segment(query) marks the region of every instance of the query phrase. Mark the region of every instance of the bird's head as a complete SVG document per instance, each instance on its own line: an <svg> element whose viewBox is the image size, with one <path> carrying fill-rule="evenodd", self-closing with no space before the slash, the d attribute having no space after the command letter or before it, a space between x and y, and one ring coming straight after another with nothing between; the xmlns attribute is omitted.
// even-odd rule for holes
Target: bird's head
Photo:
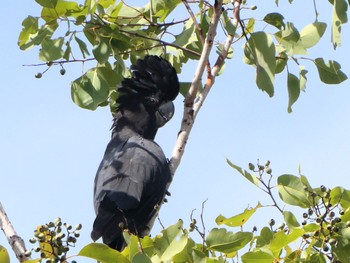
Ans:
<svg viewBox="0 0 350 263"><path fill-rule="evenodd" d="M179 80L175 69L168 61L158 56L148 55L142 59L137 60L135 64L131 66L132 76L133 77L124 79L118 89L119 96L116 101L118 105L118 109L117 112L129 114L131 120L135 123L145 124L143 125L150 126L146 129L157 129L162 126L171 119L174 114L174 106L172 102L177 96L179 92Z"/></svg>

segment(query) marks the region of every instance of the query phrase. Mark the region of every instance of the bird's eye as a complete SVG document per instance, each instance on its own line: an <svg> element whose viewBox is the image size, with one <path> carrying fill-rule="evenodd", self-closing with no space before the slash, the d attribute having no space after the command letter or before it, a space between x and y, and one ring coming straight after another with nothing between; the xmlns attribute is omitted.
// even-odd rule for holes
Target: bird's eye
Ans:
<svg viewBox="0 0 350 263"><path fill-rule="evenodd" d="M159 103L160 102L156 99L151 97L149 98L147 98L147 104L150 105L155 105Z"/></svg>

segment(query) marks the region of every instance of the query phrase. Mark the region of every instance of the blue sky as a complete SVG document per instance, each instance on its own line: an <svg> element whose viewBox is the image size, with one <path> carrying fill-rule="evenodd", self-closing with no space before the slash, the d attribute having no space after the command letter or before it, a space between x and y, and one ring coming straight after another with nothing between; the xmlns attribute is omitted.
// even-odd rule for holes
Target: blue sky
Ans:
<svg viewBox="0 0 350 263"><path fill-rule="evenodd" d="M194 217L199 219L201 204L206 200L204 215L207 229L215 226L215 217L221 213L228 217L239 213L249 206L255 206L259 200L264 204L271 204L266 196L228 166L225 161L226 157L236 164L247 167L249 162L270 160L275 177L285 173L298 174L298 164L313 186L325 185L331 187L339 185L350 189L350 181L347 169L350 162L350 92L349 81L337 85L329 86L320 82L315 67L309 62L304 62L309 71L306 91L294 105L292 114L287 113L288 97L284 74L278 75L275 85L275 96L270 98L255 87L254 69L242 63L242 41L234 45L235 50L234 59L227 62L224 74L217 78L215 85L199 114L187 145L186 151L170 190L172 194L168 203L163 206L160 215L163 225L174 224L181 217L188 226L191 212L195 208ZM107 107L92 112L78 108L70 99L70 82L82 73L81 65L66 65L66 75L60 76L58 68L53 68L39 80L33 76L45 68L21 66L25 64L39 63L37 49L24 52L19 50L16 44L22 21L27 15L39 15L39 9L35 1L9 1L3 14L3 21L0 25L3 36L0 42L2 53L0 99L0 115L1 119L0 140L0 199L17 231L27 242L36 226L61 217L63 221L73 224L82 223L83 227L76 251L90 241L90 231L94 216L92 201L92 190L95 173L110 137L111 116ZM273 1L257 1L258 11L242 11L242 17L256 16L262 18L266 10L281 12L287 21L296 20L296 26L300 31L305 24L314 22L314 13L311 1L290 5L281 0L280 8L276 8ZM337 60L342 66L342 70L350 77L350 64L347 58L350 44L350 30L347 24L343 29L343 45L334 53L330 39L330 26L318 47L310 50L310 56ZM182 97L176 100L176 114L171 122L159 131L156 140L170 157L180 125L182 114ZM255 224L261 227L271 217L280 218L272 208L264 208L257 212L247 227L247 231ZM330 23L331 5L327 2L319 5L320 21ZM191 81L194 73L194 64L186 66L179 78L183 81ZM9 247L5 238L1 232L0 244ZM160 225L156 222L152 234L159 233ZM256 27L262 29L265 24L257 23ZM95 64L85 64L85 70ZM290 69L295 73L294 65ZM301 219L302 211L297 216Z"/></svg>

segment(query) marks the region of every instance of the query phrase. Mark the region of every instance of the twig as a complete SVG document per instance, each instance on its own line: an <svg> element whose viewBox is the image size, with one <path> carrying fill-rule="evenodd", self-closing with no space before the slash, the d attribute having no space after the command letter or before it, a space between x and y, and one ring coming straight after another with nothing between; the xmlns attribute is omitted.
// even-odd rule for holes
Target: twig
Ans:
<svg viewBox="0 0 350 263"><path fill-rule="evenodd" d="M26 250L25 245L23 239L19 236L18 236L9 219L0 201L0 227L1 229L4 233L17 258L21 262L32 259L29 257L25 256L25 252Z"/></svg>
<svg viewBox="0 0 350 263"><path fill-rule="evenodd" d="M208 199L206 199L206 200L202 202L201 214L200 215L202 227L202 233L203 235L202 234L203 244L203 249L205 246L205 230L204 215L204 206Z"/></svg>
<svg viewBox="0 0 350 263"><path fill-rule="evenodd" d="M169 46L173 47L177 49L181 49L182 50L190 53L194 55L199 57L200 55L199 53L189 49L173 44L159 39L150 37L137 33L130 32L123 30L120 29L120 32L122 32L128 35L130 35L146 39L158 42L164 45L165 46Z"/></svg>
<svg viewBox="0 0 350 263"><path fill-rule="evenodd" d="M25 64L21 66L31 66L29 67L36 66L46 66L44 65L51 67L49 66L55 65L59 65L67 63L77 63L75 62L84 63L90 61L94 61L97 59L95 58L90 58L86 59L80 59L66 60L52 61L43 63L33 64Z"/></svg>

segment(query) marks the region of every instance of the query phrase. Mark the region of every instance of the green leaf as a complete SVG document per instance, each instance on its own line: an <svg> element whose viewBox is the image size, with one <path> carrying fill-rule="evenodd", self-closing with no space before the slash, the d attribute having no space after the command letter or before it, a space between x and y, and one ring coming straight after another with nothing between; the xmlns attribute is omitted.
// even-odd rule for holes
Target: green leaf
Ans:
<svg viewBox="0 0 350 263"><path fill-rule="evenodd" d="M292 56L296 54L307 54L307 52L300 38L300 35L293 23L288 22L283 30L281 30L273 35L275 36L275 37L278 42L283 49L282 50L286 52L288 55Z"/></svg>
<svg viewBox="0 0 350 263"><path fill-rule="evenodd" d="M297 250L296 250L289 254L285 259L284 263L298 263L302 262L300 260L302 252L302 251L303 250L299 249Z"/></svg>
<svg viewBox="0 0 350 263"><path fill-rule="evenodd" d="M292 175L286 174L278 177L277 184L277 186L280 198L286 203L291 205L298 206L304 208L308 208L312 205L311 204L308 199L308 197L303 185L299 177Z"/></svg>
<svg viewBox="0 0 350 263"><path fill-rule="evenodd" d="M152 263L152 260L146 255L140 252L138 252L138 253L133 256L135 257L133 257L131 262L134 263Z"/></svg>
<svg viewBox="0 0 350 263"><path fill-rule="evenodd" d="M70 44L70 42L67 42L66 45L66 50L65 50L63 55L62 58L66 60L67 61L68 61L72 52Z"/></svg>
<svg viewBox="0 0 350 263"><path fill-rule="evenodd" d="M39 263L43 260L41 258L37 258L39 259L28 260L21 262L24 263Z"/></svg>
<svg viewBox="0 0 350 263"><path fill-rule="evenodd" d="M267 23L276 27L276 28L281 29L285 27L284 19L283 15L282 15L278 13L270 13L266 15L263 20Z"/></svg>
<svg viewBox="0 0 350 263"><path fill-rule="evenodd" d="M275 257L272 255L268 253L261 251L256 251L252 252L248 252L243 255L242 256L241 258L243 263L269 263L274 262Z"/></svg>
<svg viewBox="0 0 350 263"><path fill-rule="evenodd" d="M340 203L341 207L344 209L346 209L350 207L350 191L345 189L341 187L336 187L332 189L331 188L330 197L332 204Z"/></svg>
<svg viewBox="0 0 350 263"><path fill-rule="evenodd" d="M180 82L180 94L184 96L185 98L192 84L191 82ZM200 92L201 91L203 87L202 88L202 83L200 83L200 86L198 92Z"/></svg>
<svg viewBox="0 0 350 263"><path fill-rule="evenodd" d="M262 207L260 203L258 203L258 205L254 208L245 209L243 213L237 215L229 218L227 218L221 215L218 216L215 221L219 225L223 224L232 227L241 226L246 223L251 216L255 213L258 208Z"/></svg>
<svg viewBox="0 0 350 263"><path fill-rule="evenodd" d="M109 82L104 73L104 71L112 72L108 68L104 67L97 67L89 70L84 75L77 79L72 82L71 88L71 92L72 100L79 106L86 109L95 110L96 108L107 100L110 88L109 87Z"/></svg>
<svg viewBox="0 0 350 263"><path fill-rule="evenodd" d="M276 233L275 234L273 240L271 241L270 248L272 252L273 252L275 256L279 255L280 250L291 243L298 239L305 233L304 229L300 228L293 228L288 235L283 230Z"/></svg>
<svg viewBox="0 0 350 263"><path fill-rule="evenodd" d="M58 27L58 24L56 23L52 23L54 24L46 24L39 28L39 29L36 34L30 35L29 40L28 38L26 42L22 42L20 48L21 50L25 50L32 47L34 45L41 45L44 40L49 39L50 39Z"/></svg>
<svg viewBox="0 0 350 263"><path fill-rule="evenodd" d="M206 242L208 249L213 249L213 250L228 254L231 253L238 251L251 241L253 237L253 233L249 232L236 232L238 233L229 232L225 229L224 228L218 229L220 228L213 228L209 233L207 237Z"/></svg>
<svg viewBox="0 0 350 263"><path fill-rule="evenodd" d="M257 236L256 239L256 248L263 247L266 245L270 244L270 243L273 238L274 233L272 231L269 227L263 227L260 232L260 236Z"/></svg>
<svg viewBox="0 0 350 263"><path fill-rule="evenodd" d="M340 64L338 62L331 60L326 64L323 58L316 58L314 62L317 68L319 75L321 81L327 84L338 84L342 82L347 79L347 76L340 70L341 68Z"/></svg>
<svg viewBox="0 0 350 263"><path fill-rule="evenodd" d="M57 0L35 0L38 4L44 7L53 8L55 8L57 4Z"/></svg>
<svg viewBox="0 0 350 263"><path fill-rule="evenodd" d="M216 54L217 53L219 55L223 52L224 48L225 48L223 44L219 43L217 46ZM233 58L233 54L234 52L232 47L230 47L227 53L227 57L228 59L232 59ZM220 75L219 73L218 75Z"/></svg>
<svg viewBox="0 0 350 263"><path fill-rule="evenodd" d="M290 73L288 73L287 83L288 89L289 102L288 105L288 113L291 113L292 111L292 105L296 102L299 97L300 93L300 85L298 77Z"/></svg>
<svg viewBox="0 0 350 263"><path fill-rule="evenodd" d="M39 29L38 26L38 17L29 16L23 20L22 25L23 27L18 39L18 46L22 49L20 50L24 50L29 47L24 48L23 46L33 37L36 35Z"/></svg>
<svg viewBox="0 0 350 263"><path fill-rule="evenodd" d="M181 3L181 0L153 0L152 2L153 12L155 15L155 16L159 17L160 22L163 22L168 15L177 7L177 5ZM146 10L150 8L148 3L146 6Z"/></svg>
<svg viewBox="0 0 350 263"><path fill-rule="evenodd" d="M50 7L45 7L42 9L41 16L47 23L52 23L61 17L66 16L72 15L74 12L77 16L79 15L81 10L78 5L78 3L71 1L57 0L57 4L54 8Z"/></svg>
<svg viewBox="0 0 350 263"><path fill-rule="evenodd" d="M226 162L233 168L241 174L248 180L252 183L256 185L257 186L259 185L259 181L258 177L249 173L245 170L238 166L234 164L228 159L226 159Z"/></svg>
<svg viewBox="0 0 350 263"><path fill-rule="evenodd" d="M4 247L0 245L0 262L3 263L10 263L10 258L8 253L5 247Z"/></svg>
<svg viewBox="0 0 350 263"><path fill-rule="evenodd" d="M223 26L225 29L227 34L234 36L236 32L236 28L233 24L230 17L228 16L227 11L226 11L222 13L221 19Z"/></svg>
<svg viewBox="0 0 350 263"><path fill-rule="evenodd" d="M182 230L183 226L183 221L179 220L177 223L171 226L166 229L162 230L161 235L156 236L154 242L154 246L155 250L161 261L169 261L174 256L182 251L185 247L189 238L184 234Z"/></svg>
<svg viewBox="0 0 350 263"><path fill-rule="evenodd" d="M185 247L181 252L177 254L172 258L172 262L176 263L177 262L198 262L193 260L193 255L192 255L194 250L195 244L195 242L191 239L189 238L187 243Z"/></svg>
<svg viewBox="0 0 350 263"><path fill-rule="evenodd" d="M309 254L306 260L307 260L308 263L325 263L327 262L325 258L325 255L322 253L312 253L314 254Z"/></svg>
<svg viewBox="0 0 350 263"><path fill-rule="evenodd" d="M309 48L317 44L323 35L326 29L327 25L326 23L319 22L315 22L313 23L308 25L300 31L300 38L305 48Z"/></svg>
<svg viewBox="0 0 350 263"><path fill-rule="evenodd" d="M269 34L267 34L264 32L254 32L244 46L244 62L248 64L254 65L256 68L256 82L259 89L265 91L271 98L274 94L274 78L276 65L275 50L275 46Z"/></svg>
<svg viewBox="0 0 350 263"><path fill-rule="evenodd" d="M98 0L98 4L102 6L102 7L106 9L112 5L116 3L116 1L114 0Z"/></svg>
<svg viewBox="0 0 350 263"><path fill-rule="evenodd" d="M337 257L341 262L348 262L348 261L350 257L350 229L348 228L343 228L342 230L341 228L339 235L337 235L337 242L336 246L332 247L332 250Z"/></svg>
<svg viewBox="0 0 350 263"><path fill-rule="evenodd" d="M78 254L80 256L86 257L97 260L98 261L102 263L129 263L130 261L118 251L107 246L108 245L97 243L91 243L82 248Z"/></svg>
<svg viewBox="0 0 350 263"><path fill-rule="evenodd" d="M74 36L75 41L77 42L82 54L84 59L86 58L86 55L90 55L89 51L88 51L86 43L76 36Z"/></svg>
<svg viewBox="0 0 350 263"><path fill-rule="evenodd" d="M282 72L287 64L288 60L288 57L286 53L285 52L281 52L276 58L276 65L275 74L278 74Z"/></svg>
<svg viewBox="0 0 350 263"><path fill-rule="evenodd" d="M320 230L320 224L314 223L308 223L310 224L306 224L304 227L303 225L303 229L306 231L304 232L316 232L314 231Z"/></svg>
<svg viewBox="0 0 350 263"><path fill-rule="evenodd" d="M255 20L254 18L250 18L248 21L247 26L246 24L245 30L250 33L253 33L254 32Z"/></svg>
<svg viewBox="0 0 350 263"><path fill-rule="evenodd" d="M188 48L189 49L197 52L199 48L195 44L199 42L196 32L196 29L194 24L192 20L190 18L185 24L183 29L180 34L179 34L175 36L175 40L172 44L176 46L180 46L184 48ZM185 52L189 57L190 58L194 59L198 59L198 57L191 53L185 51Z"/></svg>
<svg viewBox="0 0 350 263"><path fill-rule="evenodd" d="M307 79L306 74L309 72L304 68L306 67L300 66L299 67L300 72L299 76L300 80L299 81L300 90L305 92Z"/></svg>
<svg viewBox="0 0 350 263"><path fill-rule="evenodd" d="M334 0L333 3L332 25L332 33L331 37L334 49L335 49L339 46L341 46L341 26L347 22L348 21L347 14L348 5L345 0Z"/></svg>
<svg viewBox="0 0 350 263"><path fill-rule="evenodd" d="M297 220L293 213L289 211L283 211L283 216L286 223L289 229L296 228L294 227L299 227L300 225Z"/></svg>
<svg viewBox="0 0 350 263"><path fill-rule="evenodd" d="M40 50L39 55L40 60L47 62L49 61L53 61L61 58L64 54L62 47L64 42L64 38L60 37L60 38L52 40L47 38L42 41Z"/></svg>
<svg viewBox="0 0 350 263"><path fill-rule="evenodd" d="M109 39L105 38L99 37L99 35L96 35L95 42L95 44L92 51L94 55L94 56L99 63L103 63L107 61L108 61L109 58L111 53L111 47L110 49Z"/></svg>

